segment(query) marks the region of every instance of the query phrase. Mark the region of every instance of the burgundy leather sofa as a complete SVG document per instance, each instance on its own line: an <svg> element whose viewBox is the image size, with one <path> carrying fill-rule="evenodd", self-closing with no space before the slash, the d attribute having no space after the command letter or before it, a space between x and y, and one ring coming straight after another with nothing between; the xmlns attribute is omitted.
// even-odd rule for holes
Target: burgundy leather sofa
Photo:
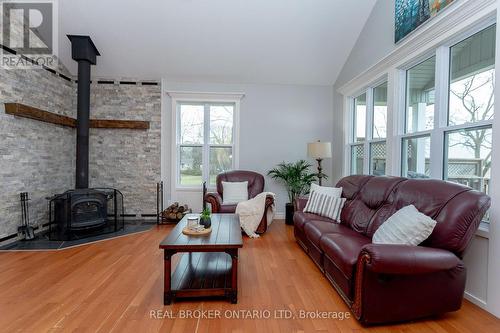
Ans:
<svg viewBox="0 0 500 333"><path fill-rule="evenodd" d="M236 204L223 204L223 190L222 181L227 182L239 182L248 181L248 189L249 199L253 198L264 191L265 182L264 177L260 174L252 171L236 170L220 173L216 178L216 188L217 192L207 193L205 188L204 190L204 203L210 203L211 205L212 213L235 213L236 208ZM255 233L263 234L267 229L268 224L267 217L267 211L274 204L274 199L271 195L266 197L264 214L260 223Z"/></svg>
<svg viewBox="0 0 500 333"><path fill-rule="evenodd" d="M314 214L302 212L307 199L301 198L297 199L297 211L294 215L294 233L297 241L325 275L351 309L357 319L366 324L384 323L410 320L457 310L461 307L466 278L466 270L461 259L490 204L490 199L487 195L458 184L433 179L409 179L397 177L380 177L358 175L342 178L336 187L343 187L342 197L348 198L341 214L341 223ZM378 227L399 209L412 203L418 210L434 219L438 222L431 236L419 246L371 244L371 239Z"/></svg>

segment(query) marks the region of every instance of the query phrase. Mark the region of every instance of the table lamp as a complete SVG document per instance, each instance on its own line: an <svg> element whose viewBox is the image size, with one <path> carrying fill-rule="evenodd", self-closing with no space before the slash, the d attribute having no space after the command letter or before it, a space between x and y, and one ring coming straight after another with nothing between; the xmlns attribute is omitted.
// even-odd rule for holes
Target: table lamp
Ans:
<svg viewBox="0 0 500 333"><path fill-rule="evenodd" d="M308 143L308 156L317 160L318 166L317 165L318 171L318 175L319 185L322 186L322 178L325 176L322 172L322 168L321 163L324 158L332 158L331 149L331 142L322 142L318 140L317 142Z"/></svg>

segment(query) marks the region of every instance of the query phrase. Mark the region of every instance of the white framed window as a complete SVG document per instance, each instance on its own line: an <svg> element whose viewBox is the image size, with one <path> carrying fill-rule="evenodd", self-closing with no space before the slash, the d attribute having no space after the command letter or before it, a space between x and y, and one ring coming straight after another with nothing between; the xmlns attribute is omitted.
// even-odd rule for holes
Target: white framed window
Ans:
<svg viewBox="0 0 500 333"><path fill-rule="evenodd" d="M346 157L346 174L381 174L376 151L382 151L384 173L412 178L431 178L442 179L466 185L489 194L491 167L492 139L494 108L496 23L492 20L487 20L465 32L450 37L432 49L427 49L415 57L408 57L386 70L387 82L391 89L385 99L378 101L377 85L372 85L347 95L345 102L348 111ZM385 114L387 118L386 129L376 127ZM385 102L385 108L379 111L377 107ZM392 112L387 113L387 100Z"/></svg>
<svg viewBox="0 0 500 333"><path fill-rule="evenodd" d="M440 178L467 185L477 190L488 193L491 165L491 147L492 124L494 111L495 41L495 24L473 33L457 42L439 47L433 56L406 70L406 99L404 123L404 133L401 137L401 175L411 178Z"/></svg>
<svg viewBox="0 0 500 333"><path fill-rule="evenodd" d="M459 40L436 48L434 55L422 62L405 70L406 80L406 91L404 120L402 134L398 137L401 141L401 175L410 178L438 178L466 185L476 190L489 193L492 144L492 130L494 110L495 62L495 35L496 25L490 25ZM484 220L488 223L488 215Z"/></svg>
<svg viewBox="0 0 500 333"><path fill-rule="evenodd" d="M446 115L446 124L444 142L445 161L443 178L452 181L464 184L478 190L489 194L489 187L491 167L492 137L492 122L494 114L495 57L496 26L492 25L453 45L449 50L449 79L447 88L449 97Z"/></svg>
<svg viewBox="0 0 500 333"><path fill-rule="evenodd" d="M383 81L367 89L352 100L350 135L348 148L349 152L349 166L350 174L365 174L384 175L386 172L386 166L387 150L386 146L387 130L387 81Z"/></svg>
<svg viewBox="0 0 500 333"><path fill-rule="evenodd" d="M199 190L204 181L210 187L215 187L215 181L217 174L237 168L239 163L238 158L238 138L239 102L241 97L220 95L211 96L202 94L196 96L185 93L168 93L172 97L173 133L172 158L174 163L172 168L173 184L177 190Z"/></svg>
<svg viewBox="0 0 500 333"><path fill-rule="evenodd" d="M436 90L435 86L436 76L436 56L434 55L427 59L413 66L405 71L405 96L404 119L404 133L402 137L401 150L401 175L410 178L426 178L430 177L430 147L431 133L435 126L435 100Z"/></svg>

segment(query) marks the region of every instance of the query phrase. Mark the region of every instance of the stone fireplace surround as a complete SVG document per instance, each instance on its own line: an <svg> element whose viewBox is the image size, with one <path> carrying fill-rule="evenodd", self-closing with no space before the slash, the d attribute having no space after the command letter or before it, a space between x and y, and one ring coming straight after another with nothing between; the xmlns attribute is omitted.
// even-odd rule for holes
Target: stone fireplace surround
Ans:
<svg viewBox="0 0 500 333"><path fill-rule="evenodd" d="M73 129L5 114L4 103L21 103L70 117L76 117L76 83L65 70L27 69L6 70L0 67L0 182L2 189L0 193L0 244L14 240L21 217L19 193L25 191L31 193L30 212L32 222L42 228L48 221L47 197L74 187L75 169L75 143L76 133ZM113 187L123 191L126 216L137 217L156 213L156 184L160 179L160 152L161 88L158 82L130 80L94 80L91 86L91 116L102 119L122 119L150 121L150 129L145 131L103 129L90 129L90 187Z"/></svg>

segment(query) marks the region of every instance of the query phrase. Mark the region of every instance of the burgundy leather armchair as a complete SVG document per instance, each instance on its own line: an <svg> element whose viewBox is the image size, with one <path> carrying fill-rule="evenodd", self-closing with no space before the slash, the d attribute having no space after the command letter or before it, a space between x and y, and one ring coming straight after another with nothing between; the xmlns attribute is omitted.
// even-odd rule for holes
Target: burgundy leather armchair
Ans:
<svg viewBox="0 0 500 333"><path fill-rule="evenodd" d="M367 324L405 321L457 310L461 307L466 278L466 269L461 259L490 204L490 198L484 194L458 184L433 179L409 179L397 177L346 176L336 185L343 188L342 196L348 198L341 214L341 221L335 221L313 214L302 212L306 202L304 198L297 199L297 210L294 216L294 234L299 245L303 248L329 280L360 321ZM411 204L438 222L429 238L418 246L372 244L371 239L378 227L400 208Z"/></svg>
<svg viewBox="0 0 500 333"><path fill-rule="evenodd" d="M239 182L248 181L248 189L249 199L253 198L264 191L265 182L264 177L260 174L252 171L236 170L220 173L216 178L216 188L217 192L213 192L207 193L206 188L204 188L203 201L204 199L204 208L206 203L211 203L211 208L213 213L235 213L236 208L236 204L223 204L223 189L222 182ZM267 231L268 222L267 219L267 214L268 210L274 203L274 199L271 195L266 197L264 214L256 232L261 234Z"/></svg>

